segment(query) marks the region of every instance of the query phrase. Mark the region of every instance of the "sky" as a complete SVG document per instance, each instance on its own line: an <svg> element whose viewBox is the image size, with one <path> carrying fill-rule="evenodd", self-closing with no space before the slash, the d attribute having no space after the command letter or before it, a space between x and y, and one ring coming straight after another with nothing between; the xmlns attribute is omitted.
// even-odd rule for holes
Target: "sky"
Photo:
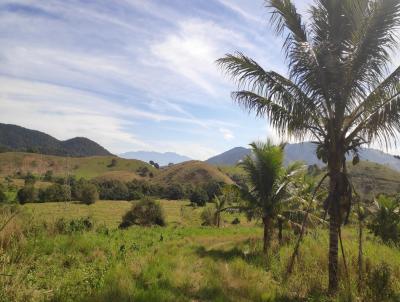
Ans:
<svg viewBox="0 0 400 302"><path fill-rule="evenodd" d="M283 54L281 50L282 40L273 34L268 22L269 14L262 0L46 0L0 0L0 121L42 131L62 140L78 136L84 136L97 142L115 154L139 150L170 151L203 160L236 146L245 146L254 141L277 136L265 120L256 118L233 103L229 95L236 85L215 65L215 60L229 53L240 51L253 58L266 69L286 73ZM300 12L304 12L309 1L296 0Z"/></svg>

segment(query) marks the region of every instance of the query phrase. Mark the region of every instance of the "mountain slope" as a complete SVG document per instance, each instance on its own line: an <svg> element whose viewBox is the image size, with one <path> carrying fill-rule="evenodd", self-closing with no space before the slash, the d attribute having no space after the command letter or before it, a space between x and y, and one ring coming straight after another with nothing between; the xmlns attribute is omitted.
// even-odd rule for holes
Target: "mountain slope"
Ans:
<svg viewBox="0 0 400 302"><path fill-rule="evenodd" d="M317 157L315 151L316 148L314 144L309 142L303 143L287 144L285 148L285 163L287 164L293 161L302 161L309 165L314 165L325 166ZM367 148L363 148L360 152L360 159L366 161L374 162L379 164L388 166L400 172L400 160L392 155L378 150ZM250 154L251 150L241 147L237 147L209 159L205 162L215 165L235 165L246 155Z"/></svg>
<svg viewBox="0 0 400 302"><path fill-rule="evenodd" d="M65 141L61 141L45 133L10 124L0 124L0 150L5 151L15 151L40 153L42 154L64 156L107 156L112 154L95 142L83 137L77 137Z"/></svg>
<svg viewBox="0 0 400 302"><path fill-rule="evenodd" d="M242 147L236 147L225 152L210 158L205 161L208 163L214 165L233 165L237 163L252 151L249 149Z"/></svg>
<svg viewBox="0 0 400 302"><path fill-rule="evenodd" d="M82 177L86 178L103 177L117 178L117 174L122 173L126 179L129 178L135 179L135 175L139 175L141 169L145 168L154 174L159 171L147 163L141 161L124 159L113 156L72 157L65 157L32 153L12 152L0 153L0 176L5 176L17 174L25 174L29 172L38 175L43 175L48 171L52 171L55 176L60 176L64 177L70 175L74 175L78 178Z"/></svg>
<svg viewBox="0 0 400 302"><path fill-rule="evenodd" d="M232 184L233 182L228 176L220 171L215 167L206 163L199 161L187 161L189 162L180 163L164 169L161 169L157 175L152 179L153 182L161 185L178 184L190 184L195 186L200 184L204 184L208 183L212 181L221 182L229 184Z"/></svg>
<svg viewBox="0 0 400 302"><path fill-rule="evenodd" d="M165 152L165 153L150 151L130 151L132 152L128 152L120 154L119 156L123 158L141 160L147 162L151 161L151 160L157 163L161 166L165 166L169 164L170 163L176 164L187 161L192 160L191 158L172 152Z"/></svg>

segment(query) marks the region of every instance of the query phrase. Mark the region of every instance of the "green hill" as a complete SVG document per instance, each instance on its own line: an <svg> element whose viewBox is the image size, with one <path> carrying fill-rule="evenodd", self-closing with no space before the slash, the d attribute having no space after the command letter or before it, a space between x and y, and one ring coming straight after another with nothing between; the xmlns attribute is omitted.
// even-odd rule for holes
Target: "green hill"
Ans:
<svg viewBox="0 0 400 302"><path fill-rule="evenodd" d="M31 153L13 152L8 152L4 153L0 153L0 176L14 175L18 173L25 174L29 172L38 175L42 175L51 170L55 176L61 176L74 175L77 177L92 178L107 175L112 171L115 176L120 170L125 176L127 171L134 174L134 177L138 177L141 169L146 168L153 173L157 173L156 169L147 163L137 160L131 160L119 158L112 156L73 157L64 157Z"/></svg>
<svg viewBox="0 0 400 302"><path fill-rule="evenodd" d="M108 156L112 154L104 148L92 140L82 137L76 137L65 141L61 141L45 133L14 125L0 123L0 150L5 151L12 151L29 152L62 156L73 156L77 157L82 156Z"/></svg>
<svg viewBox="0 0 400 302"><path fill-rule="evenodd" d="M160 170L158 174L153 178L152 182L162 185L166 185L178 183L181 184L186 184L197 185L206 183L212 181L221 182L229 184L232 184L233 182L227 175L220 171L215 167L208 164L204 162L198 161L190 161L178 164Z"/></svg>

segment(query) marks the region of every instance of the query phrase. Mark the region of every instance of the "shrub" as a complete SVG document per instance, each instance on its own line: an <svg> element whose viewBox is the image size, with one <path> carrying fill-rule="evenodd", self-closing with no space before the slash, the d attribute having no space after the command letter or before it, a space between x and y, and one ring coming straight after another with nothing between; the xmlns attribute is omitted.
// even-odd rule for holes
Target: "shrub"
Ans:
<svg viewBox="0 0 400 302"><path fill-rule="evenodd" d="M384 263L381 263L368 274L367 278L368 294L371 301L387 301L393 294L391 283L391 270L388 264Z"/></svg>
<svg viewBox="0 0 400 302"><path fill-rule="evenodd" d="M154 200L150 198L144 198L133 205L131 209L122 217L122 221L119 227L122 228L126 228L133 225L149 226L154 225L165 226L165 222L164 213L162 208L160 204Z"/></svg>
<svg viewBox="0 0 400 302"><path fill-rule="evenodd" d="M28 172L24 178L25 184L26 186L31 185L33 186L34 185L36 181L36 177L30 172Z"/></svg>
<svg viewBox="0 0 400 302"><path fill-rule="evenodd" d="M7 202L8 199L6 194L5 194L3 186L0 185L0 203L4 203Z"/></svg>
<svg viewBox="0 0 400 302"><path fill-rule="evenodd" d="M53 184L45 189L40 190L39 193L39 200L42 202L58 201L62 202L71 200L71 187L68 185Z"/></svg>
<svg viewBox="0 0 400 302"><path fill-rule="evenodd" d="M20 203L23 204L30 202L35 202L37 199L37 192L35 188L31 185L26 185L17 192L17 198Z"/></svg>
<svg viewBox="0 0 400 302"><path fill-rule="evenodd" d="M128 188L123 182L116 180L106 180L102 181L97 181L96 184L97 185L100 199L105 200L127 200L129 196L129 193Z"/></svg>
<svg viewBox="0 0 400 302"><path fill-rule="evenodd" d="M50 183L53 179L53 172L52 170L48 170L44 175L43 180L45 181L49 181Z"/></svg>
<svg viewBox="0 0 400 302"><path fill-rule="evenodd" d="M374 215L368 227L372 233L376 236L380 237L385 243L391 242L398 243L400 239L400 217L398 213L400 207L398 201L392 198L382 195L377 198L378 209Z"/></svg>
<svg viewBox="0 0 400 302"><path fill-rule="evenodd" d="M200 188L196 188L190 195L190 201L195 204L199 206L204 206L209 199L206 191Z"/></svg>
<svg viewBox="0 0 400 302"><path fill-rule="evenodd" d="M217 196L221 194L221 189L224 184L216 181L210 181L210 182L205 185L204 185L203 189L205 190L208 197L207 202L212 200L215 196Z"/></svg>
<svg viewBox="0 0 400 302"><path fill-rule="evenodd" d="M185 194L182 186L178 184L174 184L176 185L171 185L166 188L163 193L163 197L167 199L175 200L179 200L184 198L185 196Z"/></svg>
<svg viewBox="0 0 400 302"><path fill-rule="evenodd" d="M240 223L240 219L236 217L236 218L233 219L231 223L233 225L241 224Z"/></svg>
<svg viewBox="0 0 400 302"><path fill-rule="evenodd" d="M212 226L216 224L215 214L215 210L214 212L209 206L202 211L200 218L201 216L202 225L205 226Z"/></svg>
<svg viewBox="0 0 400 302"><path fill-rule="evenodd" d="M82 217L82 218L67 220L63 218L58 219L55 223L55 227L57 232L63 234L69 234L77 232L90 231L93 227L93 222L91 218L89 217Z"/></svg>
<svg viewBox="0 0 400 302"><path fill-rule="evenodd" d="M99 196L97 189L97 188L94 184L88 183L81 185L80 190L79 196L80 198L78 200L85 204L89 205L95 203L96 200L98 200Z"/></svg>

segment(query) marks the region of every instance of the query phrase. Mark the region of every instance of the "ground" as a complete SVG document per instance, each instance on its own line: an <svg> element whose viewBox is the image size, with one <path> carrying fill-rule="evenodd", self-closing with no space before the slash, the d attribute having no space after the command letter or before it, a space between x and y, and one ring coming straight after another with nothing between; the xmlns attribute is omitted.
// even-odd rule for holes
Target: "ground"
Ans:
<svg viewBox="0 0 400 302"><path fill-rule="evenodd" d="M124 212L132 205L128 202L102 201L90 206L68 203L27 204L22 208L26 211L9 226L20 239L4 244L0 256L0 301L189 301L350 301L349 296L356 297L357 234L353 226L345 228L343 236L350 277L349 282L342 281L338 296L329 298L326 292L327 282L327 255L328 241L326 229L310 230L301 246L300 255L292 275L284 279L288 259L293 249L294 237L291 230L286 230L282 247L274 240L268 260L261 252L262 228L257 224L245 222L245 218L240 215L241 225L231 225L230 221L238 214L230 214L224 217L224 228L204 227L200 225L200 208L194 209L185 202L164 200L160 202L166 211L168 227L133 227L122 231L116 228ZM400 292L400 253L397 249L382 244L369 234L364 243L366 270L368 274L385 261L390 265L391 297ZM91 215L95 223L93 230L61 234L50 227L59 216L69 219ZM36 225L18 233L18 227L22 228L21 220ZM343 265L341 260L341 279L346 281ZM45 222L47 228L38 227Z"/></svg>

